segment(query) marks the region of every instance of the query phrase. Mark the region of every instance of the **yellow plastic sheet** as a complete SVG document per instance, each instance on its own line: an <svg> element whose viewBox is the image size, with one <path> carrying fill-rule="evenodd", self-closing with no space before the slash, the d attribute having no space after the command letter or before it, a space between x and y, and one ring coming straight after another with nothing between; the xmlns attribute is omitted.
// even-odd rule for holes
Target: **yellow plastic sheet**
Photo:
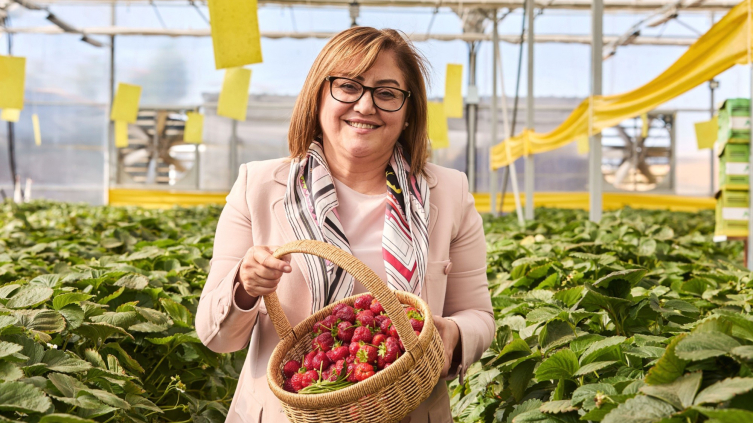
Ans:
<svg viewBox="0 0 753 423"><path fill-rule="evenodd" d="M36 113L32 115L32 122L35 144L38 146L42 145L41 144L41 134L39 120L38 116Z"/></svg>
<svg viewBox="0 0 753 423"><path fill-rule="evenodd" d="M650 125L650 121L647 113L642 113L641 116L642 126L641 135L644 139L648 137Z"/></svg>
<svg viewBox="0 0 753 423"><path fill-rule="evenodd" d="M140 98L142 90L140 86L122 83L119 83L112 107L110 120L131 123L135 123L137 119Z"/></svg>
<svg viewBox="0 0 753 423"><path fill-rule="evenodd" d="M749 59L748 40L752 34L748 18L748 10L751 0L747 0L733 8L692 45L677 61L652 81L632 91L616 95L598 96L583 101L560 126L548 133L537 133L528 129L496 145L491 148L492 168L496 169L505 166L523 155L527 151L531 154L538 154L559 148L575 140L580 136L596 134L623 121L649 111L666 102L711 79L736 64L747 64ZM594 106L589 110L591 102Z"/></svg>
<svg viewBox="0 0 753 423"><path fill-rule="evenodd" d="M227 192L200 192L165 190L148 190L126 189L110 189L108 197L110 206L125 206L134 205L149 208L168 208L176 206L194 206L210 204L216 204L220 205L225 204L226 200Z"/></svg>
<svg viewBox="0 0 753 423"><path fill-rule="evenodd" d="M129 146L128 135L128 123L123 121L115 121L115 144L116 148L126 148Z"/></svg>
<svg viewBox="0 0 753 423"><path fill-rule="evenodd" d="M17 109L8 108L4 108L0 114L0 120L1 120L9 122L18 122L20 117L20 114L21 110Z"/></svg>
<svg viewBox="0 0 753 423"><path fill-rule="evenodd" d="M458 64L448 64L446 69L445 90L444 105L445 113L447 118L463 118L462 78L462 65Z"/></svg>
<svg viewBox="0 0 753 423"><path fill-rule="evenodd" d="M603 210L615 210L628 206L635 209L670 210L677 211L696 212L700 210L710 210L716 208L716 200L711 197L698 197L667 195L658 195L638 193L616 193L602 193ZM534 207L551 207L569 209L580 209L589 210L589 192L536 192L534 196ZM490 193L474 193L475 207L481 213L490 212ZM514 196L509 194L504 197L504 204L501 204L501 195L497 196L497 209L506 212L515 212ZM520 195L520 202L525 206L525 195Z"/></svg>
<svg viewBox="0 0 753 423"><path fill-rule="evenodd" d="M221 91L219 95L217 115L228 117L240 121L245 121L247 109L251 76L252 73L250 69L240 68L232 68L226 70Z"/></svg>
<svg viewBox="0 0 753 423"><path fill-rule="evenodd" d="M445 108L443 103L435 102L428 102L428 135L433 149L435 150L449 147L449 141L447 119L445 113Z"/></svg>
<svg viewBox="0 0 753 423"><path fill-rule="evenodd" d="M581 136L576 139L577 146L577 150L578 154L587 154L590 150L589 137L585 136Z"/></svg>
<svg viewBox="0 0 753 423"><path fill-rule="evenodd" d="M0 109L23 109L26 59L21 57L4 56L0 55Z"/></svg>
<svg viewBox="0 0 753 423"><path fill-rule="evenodd" d="M214 50L216 69L232 68L262 62L261 43L257 11L257 0L209 0L208 4L210 16L212 38Z"/></svg>
<svg viewBox="0 0 753 423"><path fill-rule="evenodd" d="M695 127L698 149L708 149L713 148L715 142L716 142L718 134L718 117L714 116L711 120L702 122L695 123Z"/></svg>
<svg viewBox="0 0 753 423"><path fill-rule="evenodd" d="M184 142L189 143L194 143L198 144L202 143L203 139L203 131L204 117L201 113L188 112L187 115L187 121L185 125L184 132Z"/></svg>

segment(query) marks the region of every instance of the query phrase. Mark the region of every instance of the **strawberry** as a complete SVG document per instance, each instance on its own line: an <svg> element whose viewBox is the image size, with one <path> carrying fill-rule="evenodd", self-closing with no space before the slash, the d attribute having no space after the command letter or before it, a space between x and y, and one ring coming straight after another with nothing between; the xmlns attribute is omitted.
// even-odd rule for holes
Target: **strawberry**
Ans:
<svg viewBox="0 0 753 423"><path fill-rule="evenodd" d="M347 380L350 382L358 382L358 380L355 375L356 371L357 364L354 362L352 362L347 364Z"/></svg>
<svg viewBox="0 0 753 423"><path fill-rule="evenodd" d="M302 389L307 387L311 385L312 383L317 381L319 378L319 373L315 370L309 370L302 374L301 383Z"/></svg>
<svg viewBox="0 0 753 423"><path fill-rule="evenodd" d="M396 338L390 337L386 339L384 344L379 347L379 356L384 358L385 362L391 363L395 361L399 358L400 354L400 347L399 342Z"/></svg>
<svg viewBox="0 0 753 423"><path fill-rule="evenodd" d="M381 355L378 355L377 360L377 368L380 370L384 369L387 363Z"/></svg>
<svg viewBox="0 0 753 423"><path fill-rule="evenodd" d="M338 325L338 317L331 315L326 317L322 320L316 323L313 328L313 332L317 334L324 332L328 332Z"/></svg>
<svg viewBox="0 0 753 423"><path fill-rule="evenodd" d="M340 372L344 370L345 368L347 372L347 365L345 360L343 359L344 360L339 360L329 368L332 378L329 380L337 380L338 377L339 379Z"/></svg>
<svg viewBox="0 0 753 423"><path fill-rule="evenodd" d="M416 308L412 307L407 307L405 310L405 311L409 318L419 316L417 317L422 317L420 313Z"/></svg>
<svg viewBox="0 0 753 423"><path fill-rule="evenodd" d="M381 333L377 333L377 334L373 336L371 344L377 347L385 341L387 337L383 334Z"/></svg>
<svg viewBox="0 0 753 423"><path fill-rule="evenodd" d="M392 326L392 322L390 318L385 318L387 319L382 319L380 323L379 322L379 327L382 333L386 335L390 335L390 329ZM374 320L377 321L377 318L383 316L376 316L378 317Z"/></svg>
<svg viewBox="0 0 753 423"><path fill-rule="evenodd" d="M370 343L372 340L372 334L368 327L364 326L356 327L351 341L353 343L361 342Z"/></svg>
<svg viewBox="0 0 753 423"><path fill-rule="evenodd" d="M318 351L312 360L312 365L314 370L320 370L328 368L331 363L330 359L328 357L326 352L322 351Z"/></svg>
<svg viewBox="0 0 753 423"><path fill-rule="evenodd" d="M374 375L375 374L373 366L369 364L365 363L361 363L356 366L355 371L355 379L360 382Z"/></svg>
<svg viewBox="0 0 753 423"><path fill-rule="evenodd" d="M327 356L331 363L335 363L339 360L344 359L349 355L349 348L346 346L340 346L334 348L326 353Z"/></svg>
<svg viewBox="0 0 753 423"><path fill-rule="evenodd" d="M343 321L337 325L337 338L343 341L350 342L353 336L355 329L351 322L347 321Z"/></svg>
<svg viewBox="0 0 753 423"><path fill-rule="evenodd" d="M292 379L285 379L283 386L283 389L286 391L294 393L297 392L292 382Z"/></svg>
<svg viewBox="0 0 753 423"><path fill-rule="evenodd" d="M412 317L409 321L414 331L420 332L423 328L424 324L423 320L419 320Z"/></svg>
<svg viewBox="0 0 753 423"><path fill-rule="evenodd" d="M382 322L389 319L389 317L385 315L381 314L375 316L375 323L377 327L381 328L381 324L384 323Z"/></svg>
<svg viewBox="0 0 753 423"><path fill-rule="evenodd" d="M364 294L356 299L354 303L354 308L357 309L366 310L364 309L369 309L372 302L374 298L369 294Z"/></svg>
<svg viewBox="0 0 753 423"><path fill-rule="evenodd" d="M305 371L300 371L302 372L295 373L291 378L291 384L295 392L297 392L303 389L303 383Z"/></svg>
<svg viewBox="0 0 753 423"><path fill-rule="evenodd" d="M332 375L330 370L323 370L321 374L321 378L323 381L327 381L332 380Z"/></svg>
<svg viewBox="0 0 753 423"><path fill-rule="evenodd" d="M356 321L362 326L375 327L375 323L374 314L371 310L363 310L356 315Z"/></svg>
<svg viewBox="0 0 753 423"><path fill-rule="evenodd" d="M307 370L309 370L314 369L313 364L313 360L316 355L316 351L310 351L304 358L303 367Z"/></svg>
<svg viewBox="0 0 753 423"><path fill-rule="evenodd" d="M372 364L376 363L378 353L377 348L371 345L363 345L359 350L356 356L356 361L362 363L368 363Z"/></svg>
<svg viewBox="0 0 753 423"><path fill-rule="evenodd" d="M331 315L336 315L337 311L341 309L342 308L347 306L347 304L342 303L338 303L340 304L335 305L332 310Z"/></svg>
<svg viewBox="0 0 753 423"><path fill-rule="evenodd" d="M346 305L338 310L334 316L342 321L346 321L351 323L355 323L356 316L355 312L352 307Z"/></svg>
<svg viewBox="0 0 753 423"><path fill-rule="evenodd" d="M398 338L399 336L395 325L391 325L389 329L389 336Z"/></svg>
<svg viewBox="0 0 753 423"><path fill-rule="evenodd" d="M350 357L355 357L361 346L365 344L362 342L352 342L349 347L349 353Z"/></svg>
<svg viewBox="0 0 753 423"><path fill-rule="evenodd" d="M370 306L370 310L376 315L374 316L379 315L385 311L381 304L380 304L378 300L374 299L371 304Z"/></svg>
<svg viewBox="0 0 753 423"><path fill-rule="evenodd" d="M300 369L301 365L300 361L295 360L291 360L287 362L286 362L283 368L283 372L286 379L290 378Z"/></svg>
<svg viewBox="0 0 753 423"><path fill-rule="evenodd" d="M312 342L312 347L314 350L318 350L326 352L332 349L334 345L334 338L330 332L323 332L316 337Z"/></svg>

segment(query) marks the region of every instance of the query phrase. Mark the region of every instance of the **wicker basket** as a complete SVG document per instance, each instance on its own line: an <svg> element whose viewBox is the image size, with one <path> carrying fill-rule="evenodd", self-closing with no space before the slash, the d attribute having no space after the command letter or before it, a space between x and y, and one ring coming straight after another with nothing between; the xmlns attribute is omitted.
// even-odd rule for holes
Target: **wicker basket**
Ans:
<svg viewBox="0 0 753 423"><path fill-rule="evenodd" d="M301 240L286 244L275 251L274 256L278 258L289 253L303 253L315 255L335 263L363 284L381 304L393 322L407 352L388 367L364 381L335 392L307 395L291 393L284 390L282 368L284 363L292 359L301 360L306 351L310 350L313 337L312 330L314 324L330 314L335 304L344 303L352 306L357 296L352 296L323 308L293 328L285 316L275 292L264 297L267 312L281 340L270 357L267 370L267 377L270 388L280 401L289 420L296 423L333 422L349 423L353 422L374 423L399 422L429 396L437 382L444 363L444 348L440 337L434 325L431 312L427 304L417 296L406 292L390 290L373 271L353 256L329 244L317 241ZM414 306L426 319L420 336L416 336L404 311L403 305Z"/></svg>

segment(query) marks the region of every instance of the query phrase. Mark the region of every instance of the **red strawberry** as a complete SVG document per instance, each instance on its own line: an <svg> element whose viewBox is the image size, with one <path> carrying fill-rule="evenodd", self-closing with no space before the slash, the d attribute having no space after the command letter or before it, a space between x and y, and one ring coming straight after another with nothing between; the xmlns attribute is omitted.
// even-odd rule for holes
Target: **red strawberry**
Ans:
<svg viewBox="0 0 753 423"><path fill-rule="evenodd" d="M419 332L423 329L424 323L422 320L414 319L416 318L412 318L409 320L411 325L414 330L415 331Z"/></svg>
<svg viewBox="0 0 753 423"><path fill-rule="evenodd" d="M375 327L375 323L374 314L371 310L363 310L356 315L356 321L362 326Z"/></svg>
<svg viewBox="0 0 753 423"><path fill-rule="evenodd" d="M313 360L316 355L316 351L311 351L304 357L303 368L304 366L306 370L309 370L314 369L313 364Z"/></svg>
<svg viewBox="0 0 753 423"><path fill-rule="evenodd" d="M412 307L407 307L405 310L405 311L409 318L422 317L420 313L416 308Z"/></svg>
<svg viewBox="0 0 753 423"><path fill-rule="evenodd" d="M346 305L340 308L336 313L335 316L342 321L346 321L351 323L355 323L356 316L355 312L352 307Z"/></svg>
<svg viewBox="0 0 753 423"><path fill-rule="evenodd" d="M373 336L371 344L377 347L385 341L387 337L383 334L381 333L377 333L377 334Z"/></svg>
<svg viewBox="0 0 753 423"><path fill-rule="evenodd" d="M373 346L369 345L363 345L359 350L356 356L358 362L363 363L368 363L372 364L376 363L378 353L377 349Z"/></svg>
<svg viewBox="0 0 753 423"><path fill-rule="evenodd" d="M317 350L323 351L325 352L331 350L334 345L334 339L330 332L323 332L315 338L312 342L312 349Z"/></svg>
<svg viewBox="0 0 753 423"><path fill-rule="evenodd" d="M297 392L292 382L292 379L285 379L283 386L283 389L286 391L294 393Z"/></svg>
<svg viewBox="0 0 753 423"><path fill-rule="evenodd" d="M377 368L380 370L384 369L384 368L387 363L381 355L378 355L377 360Z"/></svg>
<svg viewBox="0 0 753 423"><path fill-rule="evenodd" d="M297 392L303 389L303 384L304 376L305 372L301 372L294 374L291 378L291 383L295 392Z"/></svg>
<svg viewBox="0 0 753 423"><path fill-rule="evenodd" d="M389 336L398 338L399 336L395 325L391 325L389 329Z"/></svg>
<svg viewBox="0 0 753 423"><path fill-rule="evenodd" d="M355 357L361 346L365 344L362 342L352 342L349 347L349 353L350 357Z"/></svg>
<svg viewBox="0 0 753 423"><path fill-rule="evenodd" d="M326 353L326 354L329 359L331 363L335 363L339 360L344 359L349 355L349 348L345 346L340 346L334 348Z"/></svg>
<svg viewBox="0 0 753 423"><path fill-rule="evenodd" d="M361 363L356 366L355 371L355 379L360 382L374 375L375 374L373 366L369 364L365 363Z"/></svg>
<svg viewBox="0 0 753 423"><path fill-rule="evenodd" d="M309 386L314 382L316 382L319 378L319 373L315 370L309 370L302 374L301 384L302 388L305 388Z"/></svg>
<svg viewBox="0 0 753 423"><path fill-rule="evenodd" d="M336 380L339 378L340 372L344 370L343 369L347 367L346 361L344 359L342 360L338 360L334 365L333 363L329 370L332 376L330 380Z"/></svg>
<svg viewBox="0 0 753 423"><path fill-rule="evenodd" d="M389 317L385 315L381 314L375 316L375 323L377 327L381 328L381 326L382 322L388 319L389 319Z"/></svg>
<svg viewBox="0 0 753 423"><path fill-rule="evenodd" d="M317 334L324 332L328 332L338 325L338 317L331 315L326 317L322 320L316 323L313 328L313 332Z"/></svg>
<svg viewBox="0 0 753 423"><path fill-rule="evenodd" d="M382 320L379 324L379 327L382 333L386 335L390 335L390 328L392 327L392 323L391 319L387 318ZM379 316L377 317L381 317L383 316ZM376 322L377 318L375 318Z"/></svg>
<svg viewBox="0 0 753 423"><path fill-rule="evenodd" d="M301 365L300 361L295 360L291 360L287 362L286 362L283 368L283 372L285 376L285 378L290 378L300 369Z"/></svg>
<svg viewBox="0 0 753 423"><path fill-rule="evenodd" d="M327 353L323 351L318 351L312 361L312 365L314 370L320 370L327 369L331 363L330 359L328 358Z"/></svg>
<svg viewBox="0 0 753 423"><path fill-rule="evenodd" d="M371 332L368 327L364 326L355 328L351 343L363 342L370 343L373 337Z"/></svg>
<svg viewBox="0 0 753 423"><path fill-rule="evenodd" d="M391 363L395 361L399 358L400 354L400 347L399 343L397 339L392 337L388 337L382 346L379 347L379 356L384 358L385 362Z"/></svg>
<svg viewBox="0 0 753 423"><path fill-rule="evenodd" d="M380 314L384 312L385 311L381 304L380 304L378 300L374 299L371 304L370 306L370 310L374 313L375 316Z"/></svg>
<svg viewBox="0 0 753 423"><path fill-rule="evenodd" d="M356 371L357 364L354 362L347 364L347 380L350 382L358 382L358 380L355 375Z"/></svg>
<svg viewBox="0 0 753 423"><path fill-rule="evenodd" d="M337 338L343 341L350 342L354 333L355 329L351 322L347 321L343 321L337 325Z"/></svg>
<svg viewBox="0 0 753 423"><path fill-rule="evenodd" d="M374 298L369 294L364 294L356 299L354 303L354 308L357 309L366 310L364 309L369 309L372 302Z"/></svg>
<svg viewBox="0 0 753 423"><path fill-rule="evenodd" d="M341 309L342 308L347 306L347 304L342 303L338 303L340 304L335 305L332 310L331 315L336 315L337 311Z"/></svg>

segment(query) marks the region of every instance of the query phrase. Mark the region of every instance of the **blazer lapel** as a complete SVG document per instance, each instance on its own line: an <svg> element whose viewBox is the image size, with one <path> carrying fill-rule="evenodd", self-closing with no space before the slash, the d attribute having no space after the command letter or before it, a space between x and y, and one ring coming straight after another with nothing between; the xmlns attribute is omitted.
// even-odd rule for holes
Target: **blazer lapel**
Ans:
<svg viewBox="0 0 753 423"><path fill-rule="evenodd" d="M428 234L430 240L431 238L431 234L437 221L439 210L434 203L431 203L431 194L429 198L430 204L429 219L428 230ZM426 177L427 183L431 191L435 188L437 184L437 180L434 174L428 169L426 169Z"/></svg>

